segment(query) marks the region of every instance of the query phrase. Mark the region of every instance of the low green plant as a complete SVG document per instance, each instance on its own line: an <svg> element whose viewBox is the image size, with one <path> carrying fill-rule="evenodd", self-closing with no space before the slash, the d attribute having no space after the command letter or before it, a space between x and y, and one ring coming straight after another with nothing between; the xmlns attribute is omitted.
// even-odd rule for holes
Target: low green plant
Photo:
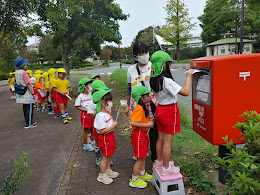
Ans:
<svg viewBox="0 0 260 195"><path fill-rule="evenodd" d="M232 178L226 180L227 190L227 194L244 194L248 195L253 194L260 194L260 140L260 115L255 111L247 111L240 116L243 118L243 122L239 121L235 126L236 128L240 130L242 135L244 139L246 139L244 148L236 148L236 145L234 145L232 140L228 140L228 135L222 139L226 142L225 146L230 150L230 154L223 158L219 157L217 161L220 167L222 167L225 171L226 169Z"/></svg>
<svg viewBox="0 0 260 195"><path fill-rule="evenodd" d="M19 161L14 160L15 170L11 173L9 173L5 179L0 191L3 195L8 195L16 192L19 191L19 187L21 184L23 178L31 174L31 172L29 168L26 172L26 168L28 167L28 163L26 159L26 156L29 154L23 152L23 157L21 157Z"/></svg>
<svg viewBox="0 0 260 195"><path fill-rule="evenodd" d="M123 69L118 69L111 74L109 80L109 81L113 81L115 85L116 88L121 95L125 95L127 90L127 69L125 69L121 68Z"/></svg>
<svg viewBox="0 0 260 195"><path fill-rule="evenodd" d="M9 74L4 72L0 71L0 80L7 80L9 78Z"/></svg>
<svg viewBox="0 0 260 195"><path fill-rule="evenodd" d="M127 64L134 64L135 60L133 59L129 59L127 60L122 60L122 63Z"/></svg>

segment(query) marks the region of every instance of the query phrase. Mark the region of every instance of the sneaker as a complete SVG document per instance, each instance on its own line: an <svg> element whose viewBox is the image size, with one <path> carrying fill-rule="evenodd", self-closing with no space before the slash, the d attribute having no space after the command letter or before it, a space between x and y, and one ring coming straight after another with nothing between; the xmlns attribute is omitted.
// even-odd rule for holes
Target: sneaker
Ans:
<svg viewBox="0 0 260 195"><path fill-rule="evenodd" d="M61 118L61 115L57 114L58 115L54 115L54 118Z"/></svg>
<svg viewBox="0 0 260 195"><path fill-rule="evenodd" d="M42 112L47 112L47 109L46 108L42 108Z"/></svg>
<svg viewBox="0 0 260 195"><path fill-rule="evenodd" d="M34 128L38 126L36 125L38 124L34 123L30 126L28 127L30 128Z"/></svg>
<svg viewBox="0 0 260 195"><path fill-rule="evenodd" d="M13 96L14 99L16 99L16 96Z"/></svg>
<svg viewBox="0 0 260 195"><path fill-rule="evenodd" d="M25 129L29 129L31 127L29 125L25 125L24 128Z"/></svg>
<svg viewBox="0 0 260 195"><path fill-rule="evenodd" d="M136 181L132 181L130 178L129 182L129 186L139 188L145 188L147 186L147 182L144 181L140 179L139 180L139 176L138 179Z"/></svg>
<svg viewBox="0 0 260 195"><path fill-rule="evenodd" d="M152 180L152 175L151 175L146 172L145 173L145 174L141 176L140 174L139 177L141 180L151 182Z"/></svg>
<svg viewBox="0 0 260 195"><path fill-rule="evenodd" d="M65 124L69 123L68 122L68 121L65 117L63 120L64 125Z"/></svg>
<svg viewBox="0 0 260 195"><path fill-rule="evenodd" d="M107 176L113 179L119 176L119 173L117 172L115 172L110 169L106 171Z"/></svg>
<svg viewBox="0 0 260 195"><path fill-rule="evenodd" d="M94 151L94 147L90 144L83 144L83 150L92 151Z"/></svg>
<svg viewBox="0 0 260 195"><path fill-rule="evenodd" d="M13 97L12 95L10 99L14 99L14 95Z"/></svg>
<svg viewBox="0 0 260 195"><path fill-rule="evenodd" d="M49 111L48 114L51 115L55 114L53 110L51 111Z"/></svg>
<svg viewBox="0 0 260 195"><path fill-rule="evenodd" d="M166 176L170 175L174 175L180 173L180 168L178 167L172 166L170 164L168 169L165 169L163 166L162 170L161 175Z"/></svg>
<svg viewBox="0 0 260 195"><path fill-rule="evenodd" d="M69 119L69 121L72 120L72 117L68 116L66 117L68 121Z"/></svg>
<svg viewBox="0 0 260 195"><path fill-rule="evenodd" d="M162 168L163 166L163 162L159 163L159 161L155 160L155 164L154 162L153 167L158 168ZM174 162L173 161L169 161L169 165L174 166Z"/></svg>
<svg viewBox="0 0 260 195"><path fill-rule="evenodd" d="M100 158L96 158L96 165L100 167L102 160L102 158L98 157Z"/></svg>
<svg viewBox="0 0 260 195"><path fill-rule="evenodd" d="M105 184L111 184L113 181L113 179L109 177L108 176L106 173L102 175L101 173L100 173L97 178L97 182L98 181Z"/></svg>
<svg viewBox="0 0 260 195"><path fill-rule="evenodd" d="M36 109L35 114L39 113L41 111L38 109Z"/></svg>

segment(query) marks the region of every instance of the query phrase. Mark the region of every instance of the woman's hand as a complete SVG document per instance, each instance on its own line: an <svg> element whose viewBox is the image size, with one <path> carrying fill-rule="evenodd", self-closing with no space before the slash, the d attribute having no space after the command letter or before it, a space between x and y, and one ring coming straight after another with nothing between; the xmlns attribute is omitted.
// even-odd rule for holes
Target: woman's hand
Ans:
<svg viewBox="0 0 260 195"><path fill-rule="evenodd" d="M125 110L125 117L128 118L129 116L129 106L128 104Z"/></svg>

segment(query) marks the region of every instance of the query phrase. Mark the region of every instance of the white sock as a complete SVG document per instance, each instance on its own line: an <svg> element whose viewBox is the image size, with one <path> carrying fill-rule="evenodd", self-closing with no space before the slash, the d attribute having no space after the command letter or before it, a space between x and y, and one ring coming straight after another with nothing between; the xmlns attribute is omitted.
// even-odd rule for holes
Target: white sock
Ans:
<svg viewBox="0 0 260 195"><path fill-rule="evenodd" d="M91 143L91 133L87 134L87 140L88 144Z"/></svg>
<svg viewBox="0 0 260 195"><path fill-rule="evenodd" d="M142 176L145 174L145 170L141 171L140 170L139 175Z"/></svg>

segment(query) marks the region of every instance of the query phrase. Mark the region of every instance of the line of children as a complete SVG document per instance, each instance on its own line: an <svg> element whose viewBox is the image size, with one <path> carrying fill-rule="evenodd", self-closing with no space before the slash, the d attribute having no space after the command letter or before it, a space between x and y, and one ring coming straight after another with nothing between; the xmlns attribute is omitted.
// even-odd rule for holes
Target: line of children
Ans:
<svg viewBox="0 0 260 195"><path fill-rule="evenodd" d="M66 78L65 80L66 74L66 70L63 68L59 68L57 71L58 75L58 79L52 84L53 90L57 92L56 96L57 100L57 104L59 105L61 112L64 125L65 124L66 124L73 119L69 115L67 109L68 100L70 85L68 80Z"/></svg>
<svg viewBox="0 0 260 195"><path fill-rule="evenodd" d="M80 92L80 93L75 102L75 107L82 112L80 118L83 129L84 127L83 138L84 140L83 149L89 151L94 151L94 144L92 126L93 128L93 120L87 112L88 112L88 106L91 101L92 101L92 95L91 80L88 78L83 78L79 81L78 86L78 92Z"/></svg>
<svg viewBox="0 0 260 195"><path fill-rule="evenodd" d="M16 99L16 95L14 86L15 82L15 72L11 72L10 71L8 80L10 92L12 93L11 99Z"/></svg>
<svg viewBox="0 0 260 195"><path fill-rule="evenodd" d="M115 136L113 130L113 129L117 127L117 121L113 121L113 119L111 115L111 109L113 105L112 100L112 94L109 92L112 90L102 90L95 92L93 95L93 102L98 105L96 105L96 114L94 122L94 127L95 127L98 134L98 141L99 147L102 153L103 157L100 167L100 172L96 180L105 184L109 184L112 183L114 178L118 177L119 173L117 172L112 171L110 167L111 165L111 161L114 154L115 148L116 150L115 140Z"/></svg>

